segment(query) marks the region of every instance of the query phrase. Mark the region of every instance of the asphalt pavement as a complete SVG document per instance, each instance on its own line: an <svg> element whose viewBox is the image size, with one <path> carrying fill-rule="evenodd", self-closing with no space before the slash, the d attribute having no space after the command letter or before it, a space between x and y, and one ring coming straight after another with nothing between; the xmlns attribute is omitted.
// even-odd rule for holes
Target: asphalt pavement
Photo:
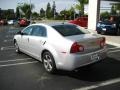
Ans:
<svg viewBox="0 0 120 90"><path fill-rule="evenodd" d="M113 45L111 44L107 44L108 54L107 53L108 57L106 59L99 63L95 64L92 66L88 68L82 68L79 70L73 72L63 71L59 70L56 74L48 74L44 69L42 63L22 53L23 54L17 54L15 51L14 45L13 42L13 37L15 33L23 29L20 27L21 28L16 28L12 26L0 26L0 90L119 90L120 88L120 51L119 42L113 42L114 40L108 41L114 43ZM114 36L115 39L117 37L118 39L118 36ZM112 38L113 36L108 36Z"/></svg>

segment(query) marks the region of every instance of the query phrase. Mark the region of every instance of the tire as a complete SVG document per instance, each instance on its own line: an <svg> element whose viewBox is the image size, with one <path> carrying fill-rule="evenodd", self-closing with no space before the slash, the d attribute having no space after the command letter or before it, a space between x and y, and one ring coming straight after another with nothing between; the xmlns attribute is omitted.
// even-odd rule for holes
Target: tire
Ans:
<svg viewBox="0 0 120 90"><path fill-rule="evenodd" d="M117 37L118 36L120 35L120 29L118 29L116 33Z"/></svg>
<svg viewBox="0 0 120 90"><path fill-rule="evenodd" d="M100 31L97 31L98 34L100 34Z"/></svg>
<svg viewBox="0 0 120 90"><path fill-rule="evenodd" d="M45 70L49 73L55 73L56 71L56 67L54 59L51 53L47 51L45 52L44 52L42 57L43 63Z"/></svg>
<svg viewBox="0 0 120 90"><path fill-rule="evenodd" d="M101 35L105 35L107 33L105 31L101 31Z"/></svg>
<svg viewBox="0 0 120 90"><path fill-rule="evenodd" d="M15 40L14 46L15 44L15 50L17 53L21 53L21 52L18 45L16 41Z"/></svg>

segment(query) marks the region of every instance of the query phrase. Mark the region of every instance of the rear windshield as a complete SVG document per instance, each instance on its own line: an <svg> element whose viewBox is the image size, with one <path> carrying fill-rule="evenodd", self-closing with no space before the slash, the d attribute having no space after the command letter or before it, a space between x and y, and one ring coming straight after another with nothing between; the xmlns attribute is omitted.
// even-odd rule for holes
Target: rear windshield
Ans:
<svg viewBox="0 0 120 90"><path fill-rule="evenodd" d="M52 26L55 30L59 32L62 36L70 36L75 35L86 34L90 33L88 31L84 29L79 27L80 26L72 25L54 25L56 26Z"/></svg>

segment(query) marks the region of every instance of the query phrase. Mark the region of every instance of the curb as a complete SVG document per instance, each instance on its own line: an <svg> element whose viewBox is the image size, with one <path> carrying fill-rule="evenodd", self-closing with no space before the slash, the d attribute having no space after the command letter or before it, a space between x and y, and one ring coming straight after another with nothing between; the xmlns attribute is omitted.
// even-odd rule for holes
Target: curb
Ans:
<svg viewBox="0 0 120 90"><path fill-rule="evenodd" d="M120 47L120 44L108 41L105 42L108 44L113 45L117 47Z"/></svg>

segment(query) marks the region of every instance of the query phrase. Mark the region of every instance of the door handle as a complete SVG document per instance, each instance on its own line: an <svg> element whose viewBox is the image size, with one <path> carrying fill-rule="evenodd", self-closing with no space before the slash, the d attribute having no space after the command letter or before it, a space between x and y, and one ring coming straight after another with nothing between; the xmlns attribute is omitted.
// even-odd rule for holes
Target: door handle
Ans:
<svg viewBox="0 0 120 90"><path fill-rule="evenodd" d="M39 40L41 41L39 42L43 45L47 42L45 41Z"/></svg>

